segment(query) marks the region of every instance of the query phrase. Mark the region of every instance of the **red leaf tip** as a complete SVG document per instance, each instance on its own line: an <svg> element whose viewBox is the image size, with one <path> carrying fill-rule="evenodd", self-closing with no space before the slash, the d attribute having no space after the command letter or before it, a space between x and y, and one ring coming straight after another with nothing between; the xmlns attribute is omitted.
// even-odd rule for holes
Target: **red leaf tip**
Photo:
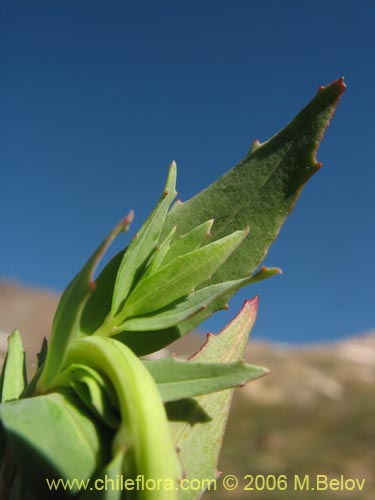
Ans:
<svg viewBox="0 0 375 500"><path fill-rule="evenodd" d="M252 307L257 309L259 304L259 296L257 295L251 299L249 299L245 300L244 305L243 303L243 308L247 308L247 307L251 308Z"/></svg>
<svg viewBox="0 0 375 500"><path fill-rule="evenodd" d="M343 91L344 91L347 87L344 81L344 77L340 77L340 78L335 81L340 85L340 86Z"/></svg>
<svg viewBox="0 0 375 500"><path fill-rule="evenodd" d="M121 222L121 225L126 226L127 226L133 221L134 217L134 211L132 210L130 210L126 217L125 216Z"/></svg>
<svg viewBox="0 0 375 500"><path fill-rule="evenodd" d="M347 87L344 81L344 77L340 77L328 85L320 85L318 88L318 92L324 91L323 90L327 87L329 87L333 85L337 85L340 88L341 92L345 91L345 90Z"/></svg>

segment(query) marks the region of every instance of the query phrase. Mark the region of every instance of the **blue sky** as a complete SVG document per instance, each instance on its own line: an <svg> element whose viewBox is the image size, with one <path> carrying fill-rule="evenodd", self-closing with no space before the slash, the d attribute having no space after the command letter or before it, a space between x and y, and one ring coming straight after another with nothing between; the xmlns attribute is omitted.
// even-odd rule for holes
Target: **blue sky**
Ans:
<svg viewBox="0 0 375 500"><path fill-rule="evenodd" d="M317 156L324 168L310 181L264 263L282 267L284 275L244 290L232 300L230 310L216 314L203 327L217 332L240 307L244 299L260 293L261 298L259 316L252 338L292 342L321 342L355 334L374 327L374 197L375 176L370 144L373 139L373 125L370 113L374 108L373 67L375 4L371 1L218 1L88 1L20 2L1 2L1 64L0 277L61 291L105 234L131 207L136 211L134 230L140 225L158 199L171 160L176 160L179 168L178 187L180 199L187 199L224 173L245 156L254 137L264 141L285 125L314 95L318 87L344 75L348 87Z"/></svg>

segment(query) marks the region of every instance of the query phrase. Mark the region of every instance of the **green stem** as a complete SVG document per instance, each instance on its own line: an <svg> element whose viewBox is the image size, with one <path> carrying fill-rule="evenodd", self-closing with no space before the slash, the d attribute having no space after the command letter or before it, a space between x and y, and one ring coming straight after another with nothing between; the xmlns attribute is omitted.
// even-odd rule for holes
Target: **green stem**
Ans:
<svg viewBox="0 0 375 500"><path fill-rule="evenodd" d="M146 478L162 482L163 487L156 491L150 490L138 492L137 500L177 500L176 483L180 474L180 467L170 434L166 413L157 387L152 377L143 364L128 347L113 339L91 336L72 342L67 355L65 366L75 363L85 364L105 374L111 381L118 397L122 422L113 444L113 454L124 453L125 457L124 467L131 478L141 474Z"/></svg>

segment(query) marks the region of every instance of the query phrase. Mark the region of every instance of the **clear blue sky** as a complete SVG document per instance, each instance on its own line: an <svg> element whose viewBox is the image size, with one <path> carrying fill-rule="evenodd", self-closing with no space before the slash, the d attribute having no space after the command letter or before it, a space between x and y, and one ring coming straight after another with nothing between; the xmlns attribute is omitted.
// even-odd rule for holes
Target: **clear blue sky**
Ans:
<svg viewBox="0 0 375 500"><path fill-rule="evenodd" d="M324 168L310 181L264 263L282 267L284 275L244 290L232 301L230 311L217 314L203 326L217 332L240 307L245 298L261 294L259 317L252 337L287 342L325 341L361 332L374 326L374 198L375 170L369 142L373 142L374 89L375 3L367 0L283 1L88 1L3 1L1 7L1 64L0 277L61 291L104 235L131 207L136 211L134 230L140 225L158 199L171 160L176 160L179 168L178 188L181 199L189 198L243 158L255 137L264 141L285 125L313 97L318 87L344 75L348 86L317 156Z"/></svg>

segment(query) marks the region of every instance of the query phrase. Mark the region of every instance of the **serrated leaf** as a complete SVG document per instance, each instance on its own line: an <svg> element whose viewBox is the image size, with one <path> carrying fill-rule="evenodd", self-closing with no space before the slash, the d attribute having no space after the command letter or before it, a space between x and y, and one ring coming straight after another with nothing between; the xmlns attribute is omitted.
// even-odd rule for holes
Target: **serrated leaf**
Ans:
<svg viewBox="0 0 375 500"><path fill-rule="evenodd" d="M0 405L0 417L3 423L12 451L22 475L23 480L27 482L29 492L39 492L38 498L44 498L50 491L45 479L60 478L75 478L84 479L92 477L95 471L109 461L110 434L94 419L90 418L77 398L67 394L52 393L47 395L33 397Z"/></svg>
<svg viewBox="0 0 375 500"><path fill-rule="evenodd" d="M160 309L169 304L192 292L195 287L204 280L208 279L211 275L228 257L247 235L248 229L237 231L226 237L180 257L168 265L159 269L158 271L140 282L136 287L129 297L124 308L124 313L127 317L143 315L154 311Z"/></svg>
<svg viewBox="0 0 375 500"><path fill-rule="evenodd" d="M170 247L163 261L163 267L169 263L179 256L189 253L201 247L205 243L207 243L211 228L215 220L211 219L199 225L186 234L178 236Z"/></svg>
<svg viewBox="0 0 375 500"><path fill-rule="evenodd" d="M318 93L287 127L263 144L258 143L239 164L210 186L188 201L174 205L167 217L165 231L177 224L180 232L187 232L210 216L216 221L212 229L212 241L220 238L238 228L250 224L251 232L243 243L213 276L213 282L220 282L243 277L253 273L262 261L284 222L297 200L305 183L321 166L315 159L317 148L334 112L345 87L343 80L339 79L326 87L320 89ZM217 309L213 302L202 314L193 317L180 326L182 333L190 331Z"/></svg>
<svg viewBox="0 0 375 500"><path fill-rule="evenodd" d="M138 234L133 239L125 253L117 273L112 300L111 315L115 316L126 299L135 281L143 267L146 263L158 242L170 204L177 194L175 190L176 180L176 164L173 162L170 166L169 173L163 194L159 202L154 210L143 225Z"/></svg>
<svg viewBox="0 0 375 500"><path fill-rule="evenodd" d="M230 388L243 385L248 382L269 373L269 369L240 362L228 363L203 363L180 360L172 357L155 360L143 361L146 367L154 378L164 402L174 401L219 391Z"/></svg>
<svg viewBox="0 0 375 500"><path fill-rule="evenodd" d="M3 366L0 378L0 399L1 403L5 403L8 401L16 400L20 397L26 386L27 382L25 360L25 354L20 333L18 330L14 330L8 338L8 348L6 357Z"/></svg>
<svg viewBox="0 0 375 500"><path fill-rule="evenodd" d="M64 292L61 298L53 320L52 331L46 361L41 375L38 381L38 388L41 393L46 389L58 372L63 364L66 351L72 336L76 335L80 333L80 321L83 309L90 296L95 288L95 283L93 277L96 268L101 258L114 239L122 232L127 230L133 218L133 213L131 213L117 225L93 254L82 269L73 279Z"/></svg>
<svg viewBox="0 0 375 500"><path fill-rule="evenodd" d="M181 423L171 422L170 424L175 444L180 450L180 454L185 468L186 479L213 479L217 477L217 463L232 397L233 389L229 389L216 393L195 397L197 402L210 416L212 420L204 424L196 423L193 428L187 423ZM217 335L209 335L206 343L191 360L194 363L209 363L216 362L229 363L242 360L249 333L255 321L258 302L256 298L250 301L246 301L242 309L232 322ZM189 490L180 492L179 500L195 500L201 496L202 492ZM194 419L193 411L190 419Z"/></svg>

